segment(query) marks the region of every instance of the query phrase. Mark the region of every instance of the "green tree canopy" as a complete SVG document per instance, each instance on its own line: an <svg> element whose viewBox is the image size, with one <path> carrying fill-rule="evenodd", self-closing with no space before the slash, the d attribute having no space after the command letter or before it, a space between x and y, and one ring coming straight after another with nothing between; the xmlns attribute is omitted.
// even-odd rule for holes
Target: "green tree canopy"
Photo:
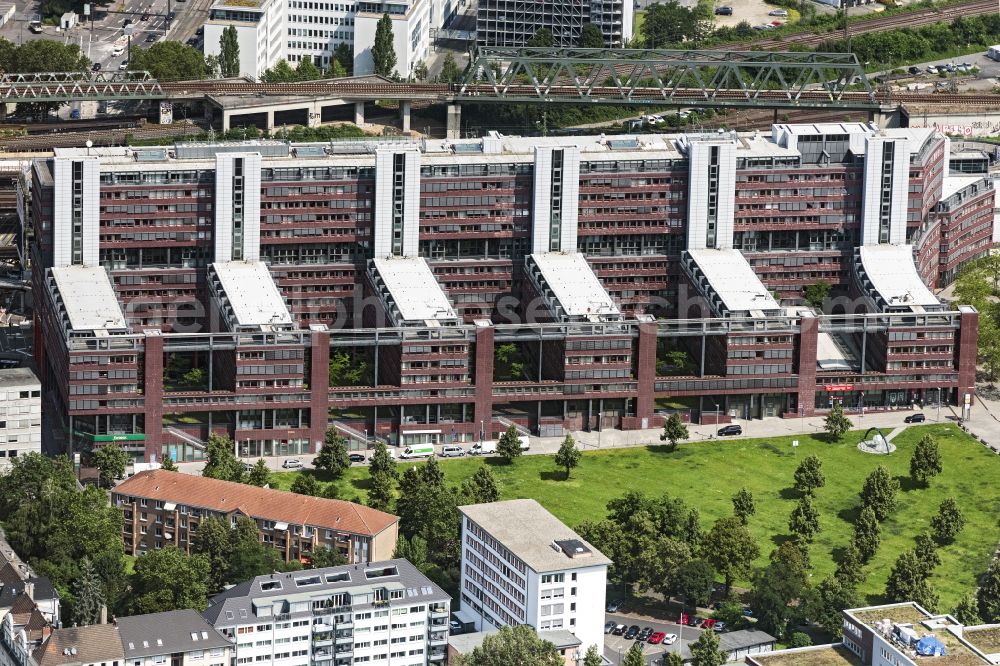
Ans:
<svg viewBox="0 0 1000 666"><path fill-rule="evenodd" d="M845 416L842 404L835 401L824 421L824 429L829 436L834 440L838 440L851 429L852 425L851 421Z"/></svg>
<svg viewBox="0 0 1000 666"><path fill-rule="evenodd" d="M253 486L262 487L269 484L271 472L265 460L261 457L253 466L246 476L246 483Z"/></svg>
<svg viewBox="0 0 1000 666"><path fill-rule="evenodd" d="M592 23L588 22L583 24L578 44L579 48L587 48L600 49L605 48L605 42L603 34L600 28Z"/></svg>
<svg viewBox="0 0 1000 666"><path fill-rule="evenodd" d="M891 476L888 470L884 466L880 465L871 472L864 483L861 494L862 506L871 508L877 520L882 521L896 509L896 496L900 486L899 481Z"/></svg>
<svg viewBox="0 0 1000 666"><path fill-rule="evenodd" d="M454 57L449 50L446 54L441 66L440 78L443 82L450 83L456 83L460 80L462 72L458 67Z"/></svg>
<svg viewBox="0 0 1000 666"><path fill-rule="evenodd" d="M234 25L228 25L223 31L220 37L220 43L219 64L220 72L223 77L234 77L240 75L240 53L237 30Z"/></svg>
<svg viewBox="0 0 1000 666"><path fill-rule="evenodd" d="M758 627L776 636L781 637L786 635L792 615L792 602L799 600L808 587L808 573L802 550L791 541L786 541L770 554L770 564L755 575L751 601Z"/></svg>
<svg viewBox="0 0 1000 666"><path fill-rule="evenodd" d="M861 604L861 599L853 586L846 584L836 576L830 576L821 581L810 596L807 606L808 616L822 628L836 638L842 636L843 617L842 610L857 607Z"/></svg>
<svg viewBox="0 0 1000 666"><path fill-rule="evenodd" d="M551 48L555 46L555 39L553 33L547 28L544 27L537 30L533 36L527 41L526 46L538 48Z"/></svg>
<svg viewBox="0 0 1000 666"><path fill-rule="evenodd" d="M640 642L636 642L630 647L624 656L623 666L646 666L646 660L643 654L642 644Z"/></svg>
<svg viewBox="0 0 1000 666"><path fill-rule="evenodd" d="M583 662L583 666L602 666L603 660L598 650L596 645L592 644L588 648L584 656Z"/></svg>
<svg viewBox="0 0 1000 666"><path fill-rule="evenodd" d="M819 516L811 495L806 494L799 499L790 516L789 523L789 529L800 543L805 544L811 543L816 533L821 531Z"/></svg>
<svg viewBox="0 0 1000 666"><path fill-rule="evenodd" d="M867 575L864 569L864 562L860 552L856 545L852 542L844 551L837 564L834 576L843 586L855 589L866 579Z"/></svg>
<svg viewBox="0 0 1000 666"><path fill-rule="evenodd" d="M63 72L86 71L90 65L90 61L81 53L77 44L46 39L30 40L19 46L15 46L6 39L0 39L0 68L7 72Z"/></svg>
<svg viewBox="0 0 1000 666"><path fill-rule="evenodd" d="M926 487L933 476L940 474L943 468L939 449L936 440L930 434L926 434L918 442L915 448L910 461L910 475L913 480Z"/></svg>
<svg viewBox="0 0 1000 666"><path fill-rule="evenodd" d="M727 593L736 579L749 577L753 561L760 555L759 547L745 526L735 517L725 517L718 520L704 538L702 545L702 555L724 577Z"/></svg>
<svg viewBox="0 0 1000 666"><path fill-rule="evenodd" d="M189 608L201 611L206 608L210 573L208 560L202 555L188 555L174 546L161 549L155 549L137 559L131 580L132 592L129 611L134 614L142 614Z"/></svg>
<svg viewBox="0 0 1000 666"><path fill-rule="evenodd" d="M683 441L689 439L689 433L687 428L683 423L678 413L674 412L666 419L663 431L660 435L660 441L665 441L669 443L669 447L671 451L675 450L679 441Z"/></svg>
<svg viewBox="0 0 1000 666"><path fill-rule="evenodd" d="M165 456L161 462L161 469L165 471L178 471L178 467L174 461L170 456Z"/></svg>
<svg viewBox="0 0 1000 666"><path fill-rule="evenodd" d="M966 626L974 626L982 623L978 610L978 602L974 593L969 593L962 598L952 611L952 616L962 624Z"/></svg>
<svg viewBox="0 0 1000 666"><path fill-rule="evenodd" d="M489 465L482 464L472 477L463 482L462 487L463 502L472 504L496 502L500 499L500 491L498 482Z"/></svg>
<svg viewBox="0 0 1000 666"><path fill-rule="evenodd" d="M708 561L700 558L695 558L686 561L679 565L674 575L672 593L679 598L683 599L687 606L694 607L706 607L710 602L716 575L716 571Z"/></svg>
<svg viewBox="0 0 1000 666"><path fill-rule="evenodd" d="M703 631L695 642L690 645L690 650L692 655L694 666L724 666L728 655L720 649L719 639L715 631Z"/></svg>
<svg viewBox="0 0 1000 666"><path fill-rule="evenodd" d="M497 445L497 453L507 464L511 463L522 454L519 432L515 426L511 425L501 436Z"/></svg>
<svg viewBox="0 0 1000 666"><path fill-rule="evenodd" d="M419 536L426 542L430 559L436 564L444 566L457 566L459 560L460 530L461 520L457 509L456 494L444 485L444 474L433 456L428 462L421 465L407 468L399 483L399 495L396 512L400 517L400 532L409 539Z"/></svg>
<svg viewBox="0 0 1000 666"><path fill-rule="evenodd" d="M732 498L733 510L734 516L738 518L742 525L747 525L750 517L756 514L756 504L751 491L745 488L741 488Z"/></svg>
<svg viewBox="0 0 1000 666"><path fill-rule="evenodd" d="M346 439L333 428L328 428L325 434L325 439L320 451L315 457L313 463L314 467L325 472L335 479L340 478L350 466L349 452Z"/></svg>
<svg viewBox="0 0 1000 666"><path fill-rule="evenodd" d="M124 449L116 444L107 444L96 449L93 453L93 462L99 473L99 485L104 488L111 488L116 480L124 477L129 458Z"/></svg>
<svg viewBox="0 0 1000 666"><path fill-rule="evenodd" d="M354 60L353 51L350 45L346 42L340 42L335 48L333 54L333 59L341 65L345 76L350 76L353 72L353 66Z"/></svg>
<svg viewBox="0 0 1000 666"><path fill-rule="evenodd" d="M377 24L372 49L374 73L380 76L388 77L392 75L397 63L397 55L395 50L393 34L393 23L389 14L385 13Z"/></svg>
<svg viewBox="0 0 1000 666"><path fill-rule="evenodd" d="M815 455L810 455L803 459L794 473L795 489L804 494L812 494L818 489L825 485L825 477L822 471L822 463L819 457Z"/></svg>
<svg viewBox="0 0 1000 666"><path fill-rule="evenodd" d="M1000 559L994 558L985 574L980 581L980 585L976 593L977 599L978 614L984 623L1000 623Z"/></svg>
<svg viewBox="0 0 1000 666"><path fill-rule="evenodd" d="M960 509L954 497L948 497L943 500L939 507L938 513L932 518L931 523L934 539L942 544L951 543L962 530L966 523L966 519Z"/></svg>
<svg viewBox="0 0 1000 666"><path fill-rule="evenodd" d="M804 287L803 291L803 295L807 303L814 308L821 309L824 302L831 290L831 284L824 280L819 280L815 283Z"/></svg>
<svg viewBox="0 0 1000 666"><path fill-rule="evenodd" d="M571 469L579 465L582 454L580 450L576 448L576 443L572 435L567 434L561 444L554 458L555 465L565 468L566 478L569 480ZM519 441L518 448L520 448Z"/></svg>
<svg viewBox="0 0 1000 666"><path fill-rule="evenodd" d="M296 81L310 81L317 80L322 78L322 73L310 57L302 57L295 69Z"/></svg>
<svg viewBox="0 0 1000 666"><path fill-rule="evenodd" d="M469 655L459 657L457 661L459 666L510 666L514 664L521 666L562 666L563 659L553 644L538 637L534 629L526 625L521 625L514 627L504 626L495 633L487 635L480 646L475 648Z"/></svg>
<svg viewBox="0 0 1000 666"><path fill-rule="evenodd" d="M133 48L130 57L130 70L147 70L155 78L162 81L189 80L204 78L208 72L202 51L181 42L168 40L161 40L151 45L148 49L138 48Z"/></svg>
<svg viewBox="0 0 1000 666"><path fill-rule="evenodd" d="M646 48L666 48L679 45L686 40L695 38L697 28L697 18L694 11L682 6L675 0L670 0L666 2L655 3L648 6L642 28Z"/></svg>
<svg viewBox="0 0 1000 666"><path fill-rule="evenodd" d="M907 550L900 554L890 572L886 585L885 595L887 600L891 602L897 602L914 601L931 611L938 605L938 599L927 581L928 571L914 550Z"/></svg>
<svg viewBox="0 0 1000 666"><path fill-rule="evenodd" d="M874 508L870 506L863 506L855 522L852 544L857 550L863 563L869 562L874 556L879 548L881 537L881 529Z"/></svg>
<svg viewBox="0 0 1000 666"><path fill-rule="evenodd" d="M86 557L81 561L80 572L72 586L73 596L73 622L81 626L91 625L99 622L101 609L105 602L104 590L101 582L90 559Z"/></svg>
<svg viewBox="0 0 1000 666"><path fill-rule="evenodd" d="M303 495L314 496L320 496L322 491L322 487L313 474L305 473L300 473L294 480L289 488L291 492Z"/></svg>
<svg viewBox="0 0 1000 666"><path fill-rule="evenodd" d="M244 463L236 457L233 440L226 436L220 436L215 433L211 433L206 444L206 462L202 472L204 477L237 482L242 482L246 473Z"/></svg>

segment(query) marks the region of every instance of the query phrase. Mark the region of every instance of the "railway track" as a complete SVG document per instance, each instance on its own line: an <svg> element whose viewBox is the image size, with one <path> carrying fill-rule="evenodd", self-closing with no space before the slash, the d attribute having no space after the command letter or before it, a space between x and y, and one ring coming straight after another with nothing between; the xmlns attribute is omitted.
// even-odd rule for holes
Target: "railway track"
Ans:
<svg viewBox="0 0 1000 666"><path fill-rule="evenodd" d="M56 134L0 138L0 150L8 152L45 152L54 148L82 146L88 139L96 146L123 146L129 137L137 139L150 139L168 137L181 137L200 131L200 128L192 124L176 124L167 126L152 125L147 127L110 129L82 132L68 132Z"/></svg>

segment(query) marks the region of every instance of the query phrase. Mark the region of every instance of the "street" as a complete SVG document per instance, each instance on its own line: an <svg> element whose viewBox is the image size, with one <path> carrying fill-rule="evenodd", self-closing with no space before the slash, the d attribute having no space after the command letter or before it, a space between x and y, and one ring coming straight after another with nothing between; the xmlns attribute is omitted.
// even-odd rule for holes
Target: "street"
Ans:
<svg viewBox="0 0 1000 666"><path fill-rule="evenodd" d="M703 630L696 627L682 626L676 623L635 615L617 614L607 613L605 621L611 621L629 626L637 624L640 628L649 627L655 631L678 636L678 640L671 645L651 645L643 642L643 651L648 664L657 664L662 657L669 652L681 651L685 647L697 640ZM614 666L620 666L624 657L635 641L627 641L621 636L606 633L604 655L611 661Z"/></svg>

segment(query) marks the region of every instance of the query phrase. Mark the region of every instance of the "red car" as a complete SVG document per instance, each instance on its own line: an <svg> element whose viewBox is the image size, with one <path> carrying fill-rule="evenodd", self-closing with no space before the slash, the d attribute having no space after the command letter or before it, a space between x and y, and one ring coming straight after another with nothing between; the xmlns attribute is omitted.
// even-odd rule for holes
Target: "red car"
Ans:
<svg viewBox="0 0 1000 666"><path fill-rule="evenodd" d="M655 632L648 638L647 643L650 644L660 644L663 640L665 636L665 632Z"/></svg>
<svg viewBox="0 0 1000 666"><path fill-rule="evenodd" d="M717 621L714 619L708 618L710 619L705 619L701 625L701 629L713 629Z"/></svg>

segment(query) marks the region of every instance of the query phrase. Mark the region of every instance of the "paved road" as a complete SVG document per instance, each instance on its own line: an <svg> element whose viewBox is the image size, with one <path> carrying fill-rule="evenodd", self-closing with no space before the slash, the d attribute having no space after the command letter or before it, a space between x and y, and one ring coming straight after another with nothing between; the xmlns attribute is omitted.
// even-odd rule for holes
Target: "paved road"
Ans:
<svg viewBox="0 0 1000 666"><path fill-rule="evenodd" d="M609 614L606 615L606 621L612 621L630 626L634 624L640 627L649 627L656 631L679 636L678 640L672 645L655 645L643 644L643 651L649 664L658 664L662 658L667 652L678 651L696 641L702 632L700 628L679 625L679 624L631 614ZM609 634L605 636L605 648L604 653L614 666L620 666L624 656L635 641L627 641L622 637Z"/></svg>

